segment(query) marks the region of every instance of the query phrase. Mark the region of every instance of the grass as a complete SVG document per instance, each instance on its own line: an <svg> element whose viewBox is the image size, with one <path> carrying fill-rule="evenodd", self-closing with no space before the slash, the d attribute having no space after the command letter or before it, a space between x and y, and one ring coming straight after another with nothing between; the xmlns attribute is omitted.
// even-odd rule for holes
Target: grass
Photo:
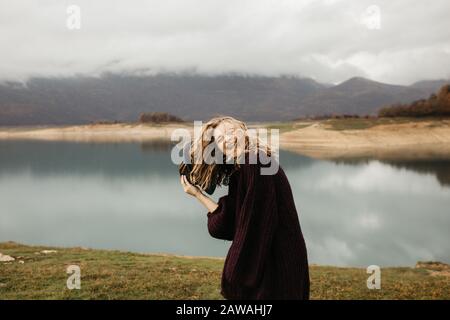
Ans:
<svg viewBox="0 0 450 320"><path fill-rule="evenodd" d="M222 299L220 292L220 280L224 259L204 258L194 258L165 255L142 254L126 252L77 248L53 248L37 246L27 246L11 242L0 243L0 252L13 257L17 260L10 262L0 262L0 299ZM450 283L448 275L436 275L426 268L427 264L423 263L421 268L381 268L381 290L369 290L366 286L366 281L369 275L362 268L342 268L310 265L311 285L311 299L450 299ZM81 268L81 290L69 290L66 286L67 277L66 268L73 263ZM40 251L56 249L58 252L45 254Z"/></svg>
<svg viewBox="0 0 450 320"><path fill-rule="evenodd" d="M427 121L433 121L431 126L437 127L442 126L446 126L447 124L444 120L448 120L449 118L430 117L416 118L401 117L395 118L381 117L383 118L358 118L336 119L329 119L321 121L324 125L325 123L327 129L332 130L358 130L367 129L378 125L401 124L406 123L410 123Z"/></svg>
<svg viewBox="0 0 450 320"><path fill-rule="evenodd" d="M427 122L432 121L427 127L435 127L448 126L450 118L440 117L434 117L412 118L404 117L390 118L386 117L378 118L359 118L332 118L316 120L301 120L282 122L273 122L265 123L264 126L268 129L280 129L280 134L282 133L304 128L316 123L323 124L325 129L338 131L345 130L361 130L370 128L379 125L413 123L426 121Z"/></svg>
<svg viewBox="0 0 450 320"><path fill-rule="evenodd" d="M294 130L301 129L307 127L317 121L289 121L287 122L280 122L266 123L265 122L264 127L269 130L272 129L279 129L279 134L286 132Z"/></svg>

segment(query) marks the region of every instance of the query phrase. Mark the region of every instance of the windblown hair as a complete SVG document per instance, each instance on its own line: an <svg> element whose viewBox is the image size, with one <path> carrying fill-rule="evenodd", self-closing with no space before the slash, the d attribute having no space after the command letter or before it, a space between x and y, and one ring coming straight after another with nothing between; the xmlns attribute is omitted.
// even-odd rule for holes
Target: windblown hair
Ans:
<svg viewBox="0 0 450 320"><path fill-rule="evenodd" d="M190 155L192 165L187 176L189 181L203 190L214 184L219 186L228 184L228 180L232 173L239 169L241 163L246 160L246 155L253 151L258 157L262 151L268 156L272 154L269 146L260 139L258 135L250 135L247 127L245 123L229 116L220 116L209 120L203 127L199 138L191 142ZM222 163L218 163L209 159L205 163L204 154L205 148L212 148L217 147L216 143L217 137L214 136L214 129L218 127L221 123L226 121L234 125L240 132L239 136L234 131L234 153L231 161L226 161L225 154ZM186 170L186 164L182 163L180 166L180 171ZM215 157L214 151L210 156ZM238 155L239 149L241 145L241 151ZM241 138L245 140L237 140Z"/></svg>

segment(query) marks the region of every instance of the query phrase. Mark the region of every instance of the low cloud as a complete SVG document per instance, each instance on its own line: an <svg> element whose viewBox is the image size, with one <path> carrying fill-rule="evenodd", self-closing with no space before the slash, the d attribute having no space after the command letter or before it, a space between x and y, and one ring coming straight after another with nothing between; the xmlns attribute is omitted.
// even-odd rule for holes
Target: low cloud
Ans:
<svg viewBox="0 0 450 320"><path fill-rule="evenodd" d="M70 30L67 25L69 3L53 0L39 1L17 0L0 4L0 37L2 44L0 55L0 76L2 80L24 80L33 76L47 76L98 75L104 72L128 72L143 73L192 71L211 74L230 72L270 75L290 74L308 77L324 82L339 82L353 76L363 76L384 82L408 84L418 80L450 77L450 24L448 18L450 1L436 0L431 4L421 1L399 0L395 1L337 0L252 0L240 1L196 0L184 1L166 0L138 1L76 0L69 2L81 8L81 29ZM378 25L371 24L370 5L379 9Z"/></svg>

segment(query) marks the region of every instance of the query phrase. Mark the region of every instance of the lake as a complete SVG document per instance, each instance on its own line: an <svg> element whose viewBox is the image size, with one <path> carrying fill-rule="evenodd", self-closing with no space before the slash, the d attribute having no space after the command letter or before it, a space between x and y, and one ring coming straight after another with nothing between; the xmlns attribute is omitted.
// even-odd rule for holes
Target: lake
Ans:
<svg viewBox="0 0 450 320"><path fill-rule="evenodd" d="M230 242L210 238L207 229L206 210L193 198L186 195L180 186L177 168L170 160L171 145L162 142L146 143L83 143L27 141L0 141L0 241L14 241L27 244L39 244L53 246L78 246L144 252L162 252L186 255L225 256ZM307 246L310 263L345 266L367 266L373 264L384 266L412 266L419 260L435 260L450 263L450 160L404 161L383 162L369 159L342 162L318 160L287 152L280 152L280 162L290 181ZM213 196L216 200L227 192L226 188L219 188Z"/></svg>

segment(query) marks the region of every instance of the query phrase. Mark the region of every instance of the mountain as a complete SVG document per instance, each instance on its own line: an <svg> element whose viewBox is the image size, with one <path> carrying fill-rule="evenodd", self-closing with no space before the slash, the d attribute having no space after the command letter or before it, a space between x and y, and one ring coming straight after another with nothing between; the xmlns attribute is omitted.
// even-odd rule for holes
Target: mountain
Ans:
<svg viewBox="0 0 450 320"><path fill-rule="evenodd" d="M109 74L101 77L43 78L32 78L24 84L7 82L0 85L0 125L79 124L102 120L137 121L140 113L161 111L170 113L187 120L205 120L217 114L227 114L248 121L289 120L307 115L321 115L331 113L354 113L362 115L375 112L382 106L399 102L408 102L427 97L439 88L424 88L420 86L398 86L385 84L361 78L353 78L338 85L322 84L308 78L229 75L210 76L189 74L161 74L150 76L141 76Z"/></svg>
<svg viewBox="0 0 450 320"><path fill-rule="evenodd" d="M135 76L107 75L100 78L79 77L59 79L55 78L35 78L27 82L25 86L9 83L0 86L0 125L33 124L73 124L101 120L137 121L140 112L165 111L187 120L206 119L218 113L227 114L249 120L266 120L279 118L278 112L288 108L292 108L305 97L325 87L313 80L289 77L253 77L230 75L214 76L161 74L153 76ZM291 117L287 114L284 118Z"/></svg>
<svg viewBox="0 0 450 320"><path fill-rule="evenodd" d="M418 88L409 86L393 85L378 82L359 77L355 77L335 86L321 90L301 101L297 110L299 113L308 115L325 114L356 114L360 115L375 114L383 106L395 103L405 103L425 97L436 91L440 87L430 88Z"/></svg>
<svg viewBox="0 0 450 320"><path fill-rule="evenodd" d="M430 95L429 99L421 99L413 102L409 104L398 104L381 108L378 114L385 117L413 117L436 116L440 117L445 116L450 116L450 84L445 84L447 85L442 86L438 92L434 94Z"/></svg>
<svg viewBox="0 0 450 320"><path fill-rule="evenodd" d="M425 80L416 82L411 85L411 87L416 88L428 90L432 90L436 91L438 87L439 88L440 88L446 84L448 84L450 83L450 79L444 80L446 79L442 79L438 80Z"/></svg>

